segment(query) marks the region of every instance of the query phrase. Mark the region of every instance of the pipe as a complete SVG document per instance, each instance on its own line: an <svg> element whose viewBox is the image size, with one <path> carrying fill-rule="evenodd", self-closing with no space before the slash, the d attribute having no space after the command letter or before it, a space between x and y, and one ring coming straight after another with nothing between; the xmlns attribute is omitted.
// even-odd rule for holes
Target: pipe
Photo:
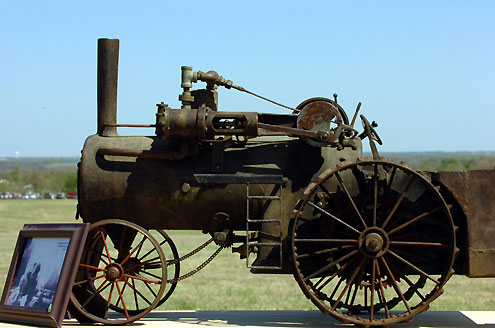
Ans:
<svg viewBox="0 0 495 328"><path fill-rule="evenodd" d="M98 60L97 83L97 104L98 108L97 121L97 133L101 136L114 136L118 135L117 131L115 126L105 126L108 125L115 125L117 120L117 93L118 71L119 41L118 39L98 39Z"/></svg>
<svg viewBox="0 0 495 328"><path fill-rule="evenodd" d="M97 155L103 156L107 155L112 156L116 156L131 157L151 159L164 160L181 160L185 158L189 153L190 148L187 142L184 141L180 143L180 149L176 151L157 151L141 150L137 151L133 150L117 148L101 148L97 150Z"/></svg>

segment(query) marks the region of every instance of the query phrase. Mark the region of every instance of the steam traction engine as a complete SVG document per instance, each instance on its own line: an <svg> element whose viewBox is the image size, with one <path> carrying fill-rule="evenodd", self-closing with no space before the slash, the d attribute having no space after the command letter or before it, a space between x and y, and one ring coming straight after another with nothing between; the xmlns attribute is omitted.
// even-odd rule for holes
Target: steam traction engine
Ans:
<svg viewBox="0 0 495 328"><path fill-rule="evenodd" d="M253 94L212 71L205 73L182 66L182 109L173 109L162 103L157 105L156 122L148 125L116 124L118 40L100 39L98 51L98 132L85 141L79 168L79 194L78 215L86 222L92 223L71 296L70 310L79 320L113 324L129 323L142 317L169 297L178 282L203 268L226 246L244 257L252 273L293 274L302 291L320 310L341 320L364 326L388 325L407 320L428 309L429 303L442 294L444 285L454 272L474 277L495 275L493 224L492 186L495 181L492 171L452 172L416 172L403 163L398 164L379 156L375 143L382 144L373 124L361 115L362 131L355 129L360 104L350 120L336 99L315 98L304 101L288 114L218 111L216 87L223 87ZM210 233L211 239L188 254L181 256L166 231L171 229L198 230ZM195 271L180 275L180 263L213 241L219 249ZM154 127L155 136L119 136L116 128L129 127ZM370 142L373 158L362 159L362 141ZM199 81L206 82L206 89L192 90L192 84Z"/></svg>

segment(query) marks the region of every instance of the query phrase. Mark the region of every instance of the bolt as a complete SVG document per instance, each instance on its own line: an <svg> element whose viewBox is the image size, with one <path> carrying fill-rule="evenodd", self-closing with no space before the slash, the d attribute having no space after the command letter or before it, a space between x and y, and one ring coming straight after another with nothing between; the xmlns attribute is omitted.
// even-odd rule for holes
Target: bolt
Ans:
<svg viewBox="0 0 495 328"><path fill-rule="evenodd" d="M192 188L191 187L188 183L184 183L181 188L181 189L184 193L188 193Z"/></svg>
<svg viewBox="0 0 495 328"><path fill-rule="evenodd" d="M381 250L381 249L383 245L383 240L381 236L379 234L375 233L371 233L366 236L365 241L365 246L368 251L375 253Z"/></svg>

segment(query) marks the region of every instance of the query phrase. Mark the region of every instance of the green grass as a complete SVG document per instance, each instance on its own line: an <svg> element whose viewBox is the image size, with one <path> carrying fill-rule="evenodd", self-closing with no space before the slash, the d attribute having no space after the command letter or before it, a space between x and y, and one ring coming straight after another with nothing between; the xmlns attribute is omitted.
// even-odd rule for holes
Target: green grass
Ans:
<svg viewBox="0 0 495 328"><path fill-rule="evenodd" d="M291 275L256 275L249 273L245 266L245 262L240 260L238 254L232 254L230 249L226 249L207 267L189 279L179 282L176 290L169 300L158 309L165 310L283 310L300 309L315 310L315 306L305 298ZM2 291L19 229L26 223L40 223L79 222L74 220L76 201L72 200L0 200L0 287ZM431 310L493 310L495 306L495 279L472 279L461 276L453 276L446 286L444 295L431 304ZM210 237L196 231L170 231L170 235L176 244L182 256ZM181 270L183 274L193 269L215 251L216 246L210 245L204 250L183 263Z"/></svg>

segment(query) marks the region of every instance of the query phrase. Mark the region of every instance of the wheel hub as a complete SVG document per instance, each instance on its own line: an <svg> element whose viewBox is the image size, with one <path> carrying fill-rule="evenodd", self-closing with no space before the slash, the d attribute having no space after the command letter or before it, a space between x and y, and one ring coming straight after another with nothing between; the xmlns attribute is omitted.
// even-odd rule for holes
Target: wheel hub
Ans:
<svg viewBox="0 0 495 328"><path fill-rule="evenodd" d="M106 279L109 281L114 281L118 280L122 277L123 273L123 269L117 264L113 263L109 265L106 270Z"/></svg>
<svg viewBox="0 0 495 328"><path fill-rule="evenodd" d="M359 237L358 241L359 249L361 253L370 258L377 258L383 256L387 252L389 240L387 234L383 229L376 227L371 227L364 230Z"/></svg>
<svg viewBox="0 0 495 328"><path fill-rule="evenodd" d="M383 245L383 240L379 234L375 233L369 233L365 238L364 242L364 246L369 252L374 253L375 253L382 249Z"/></svg>

